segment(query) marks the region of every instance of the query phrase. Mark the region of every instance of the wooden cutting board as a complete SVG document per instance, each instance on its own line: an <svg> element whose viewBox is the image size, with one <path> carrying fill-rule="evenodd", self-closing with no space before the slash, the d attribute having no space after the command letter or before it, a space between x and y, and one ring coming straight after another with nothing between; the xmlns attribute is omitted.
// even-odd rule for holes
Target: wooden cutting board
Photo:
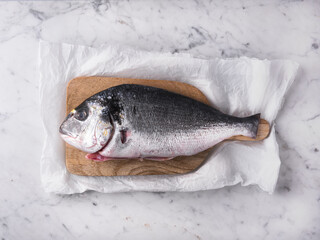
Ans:
<svg viewBox="0 0 320 240"><path fill-rule="evenodd" d="M102 162L95 162L85 158L86 153L79 150L66 143L66 166L68 171L73 174L88 176L109 176L132 175L152 175L175 174L184 174L192 171L198 168L205 160L207 156L212 149L209 149L196 155L190 156L183 156L177 157L171 160L161 162L157 161L132 159L128 160L113 160ZM185 83L171 81L155 80L133 79L106 77L81 77L70 80L67 89L67 100L66 115L86 99L98 92L117 85L124 84L139 84L161 88L184 95L202 102L209 104L208 100L202 92L193 86ZM261 119L259 126L257 140L242 136L236 136L229 139L231 140L239 140L254 141L261 140L267 137L271 128L266 120Z"/></svg>

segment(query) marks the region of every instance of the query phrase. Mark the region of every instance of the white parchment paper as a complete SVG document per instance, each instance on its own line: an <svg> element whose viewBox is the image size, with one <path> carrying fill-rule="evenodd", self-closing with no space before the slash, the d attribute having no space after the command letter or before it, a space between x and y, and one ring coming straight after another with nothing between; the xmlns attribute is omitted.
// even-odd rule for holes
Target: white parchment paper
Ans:
<svg viewBox="0 0 320 240"><path fill-rule="evenodd" d="M41 160L41 178L45 191L63 194L70 194L93 190L106 193L132 191L193 191L219 188L240 183L244 186L252 184L258 185L262 190L272 193L275 187L279 172L280 162L273 121L276 117L288 89L294 80L298 67L297 63L286 60L261 60L244 57L233 59L215 59L207 60L194 58L187 54L178 54L151 52L142 51L126 47L114 45L105 45L98 48L45 42L41 41L40 46L39 68L40 72L40 96L41 114L45 130L45 138ZM195 172L183 175L165 176L129 176L107 177L91 177L72 175L66 170L64 141L60 138L58 129L65 116L65 109L66 89L68 82L73 78L81 76L95 76L102 76L170 80L185 82L193 85L203 92L216 108L228 114L239 116L246 116L258 113L272 124L272 130L270 135L266 140L259 142L229 142L218 145L203 166Z"/></svg>

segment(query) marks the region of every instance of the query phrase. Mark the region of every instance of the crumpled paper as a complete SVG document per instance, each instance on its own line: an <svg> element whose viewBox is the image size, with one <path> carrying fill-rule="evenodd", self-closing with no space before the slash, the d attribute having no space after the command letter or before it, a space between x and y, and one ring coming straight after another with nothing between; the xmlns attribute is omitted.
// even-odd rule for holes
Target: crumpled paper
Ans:
<svg viewBox="0 0 320 240"><path fill-rule="evenodd" d="M298 67L297 63L286 60L261 60L244 57L232 59L221 59L217 58L209 60L195 58L188 54L177 54L142 51L122 46L112 45L105 45L98 48L65 44L52 43L40 41L40 50L39 66L40 74L40 96L41 116L44 124L45 138L41 160L41 179L45 191L61 194L70 194L93 190L106 193L132 191L191 191L215 189L240 183L244 186L255 184L265 191L270 193L274 191L279 172L280 164L279 154L273 122L276 117L288 89L294 80ZM272 124L270 136L262 142L227 142L218 145L203 166L194 172L182 175L95 177L79 176L68 173L65 164L65 149L63 140L59 136L58 128L65 116L66 87L69 81L75 77L96 75L132 78L157 79L179 81L188 83L198 88L204 93L214 106L225 113L237 116L246 116L258 113Z"/></svg>

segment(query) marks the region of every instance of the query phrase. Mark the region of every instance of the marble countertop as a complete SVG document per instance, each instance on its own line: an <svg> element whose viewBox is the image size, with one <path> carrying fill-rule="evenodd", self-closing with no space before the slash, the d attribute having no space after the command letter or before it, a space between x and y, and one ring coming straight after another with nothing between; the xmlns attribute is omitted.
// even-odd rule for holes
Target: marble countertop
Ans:
<svg viewBox="0 0 320 240"><path fill-rule="evenodd" d="M0 2L0 147L0 239L212 239L320 239L320 83L320 3L315 1L156 1L139 0L133 1L100 1L90 2L83 1L59 2L54 1L34 2ZM37 63L39 39L97 46L106 42L115 42L147 50L178 52L187 52L200 57L233 57L244 56L273 59L290 59L298 62L301 67L298 75L287 96L282 109L276 120L276 129L282 163L278 183L274 194L270 195L253 186L246 187L234 186L217 190L187 193L147 193L139 192L112 194L102 194L94 192L65 196L46 194L41 187L39 162L43 140L43 132L38 101L38 80Z"/></svg>

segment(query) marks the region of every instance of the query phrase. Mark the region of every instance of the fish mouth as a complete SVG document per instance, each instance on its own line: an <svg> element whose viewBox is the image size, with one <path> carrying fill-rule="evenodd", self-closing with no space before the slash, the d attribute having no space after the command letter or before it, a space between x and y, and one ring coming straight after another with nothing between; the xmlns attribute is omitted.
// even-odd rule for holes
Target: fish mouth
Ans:
<svg viewBox="0 0 320 240"><path fill-rule="evenodd" d="M65 132L60 132L61 137L66 141L68 139L72 139L72 141L76 141L76 142L80 143L77 139L77 137L72 136Z"/></svg>
<svg viewBox="0 0 320 240"><path fill-rule="evenodd" d="M59 130L59 132L62 138L70 138L76 140L76 139L78 136L74 134L71 133L71 132L64 130L63 125L64 125L65 121L60 125Z"/></svg>
<svg viewBox="0 0 320 240"><path fill-rule="evenodd" d="M67 131L66 133L62 127L63 123L62 123L59 128L59 132L61 135L65 135L68 136Z"/></svg>

